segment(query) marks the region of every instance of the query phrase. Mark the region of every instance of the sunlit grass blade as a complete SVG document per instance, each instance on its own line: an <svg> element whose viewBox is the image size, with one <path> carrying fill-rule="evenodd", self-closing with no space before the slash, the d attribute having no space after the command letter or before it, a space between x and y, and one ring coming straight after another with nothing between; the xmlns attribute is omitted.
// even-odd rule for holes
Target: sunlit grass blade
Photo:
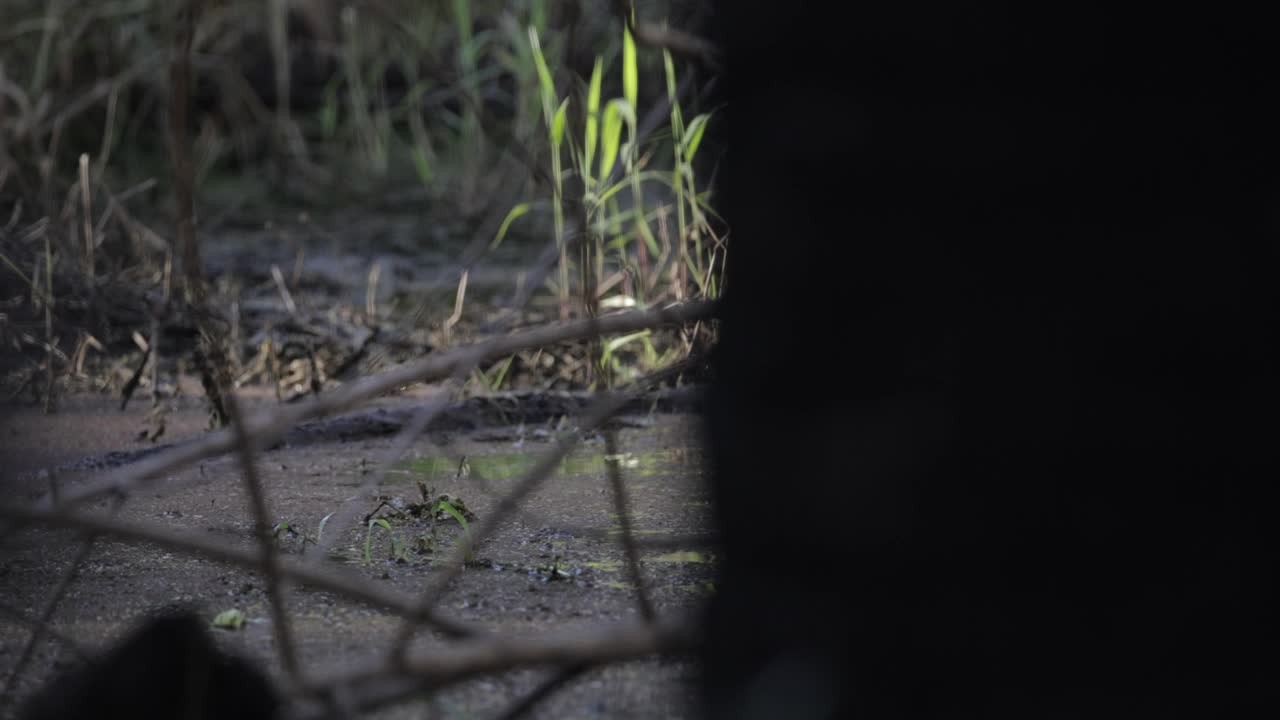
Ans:
<svg viewBox="0 0 1280 720"><path fill-rule="evenodd" d="M657 181L669 186L672 182L669 173L656 171L639 171L632 174L642 182ZM620 181L613 184L601 192L597 200L599 203L603 203L614 198L616 194L630 187L630 177L626 180ZM618 215L617 210L611 214Z"/></svg>
<svg viewBox="0 0 1280 720"><path fill-rule="evenodd" d="M628 28L624 27L623 56L623 90L624 97L633 109L638 106L638 72L636 54L636 47L632 36Z"/></svg>
<svg viewBox="0 0 1280 720"><path fill-rule="evenodd" d="M371 540L374 527L381 527L388 532L392 531L391 525L384 518L374 518L369 521L366 536L364 548L364 561L366 566L371 563Z"/></svg>
<svg viewBox="0 0 1280 720"><path fill-rule="evenodd" d="M327 524L330 519L335 513L331 512L323 517L319 522L315 541L318 545L322 540L324 531Z"/></svg>
<svg viewBox="0 0 1280 720"><path fill-rule="evenodd" d="M495 377L492 382L492 386L495 391L500 390L503 382L511 367L516 356L512 355L507 358L507 359L499 369Z"/></svg>
<svg viewBox="0 0 1280 720"><path fill-rule="evenodd" d="M553 147L558 149L562 145L566 118L566 112L570 98L566 96L555 113L551 124L550 133L550 137Z"/></svg>
<svg viewBox="0 0 1280 720"><path fill-rule="evenodd" d="M510 210L503 221L490 246L490 250L496 249L502 242L512 223L531 209L529 203L519 203Z"/></svg>
<svg viewBox="0 0 1280 720"><path fill-rule="evenodd" d="M473 557L471 543L471 537L468 522L464 515L452 504L444 500L439 500L436 505L436 511L442 511L448 514L458 521L463 530L464 537L460 541L464 543L465 551L465 556L470 561Z"/></svg>
<svg viewBox="0 0 1280 720"><path fill-rule="evenodd" d="M607 102L602 119L600 168L600 176L602 180L608 179L618 158L621 136L621 132L624 120L624 109L627 104L625 100L615 99Z"/></svg>
<svg viewBox="0 0 1280 720"><path fill-rule="evenodd" d="M543 54L535 27L529 27L529 34L530 46L539 80L545 120L549 124L551 123L556 93L553 79Z"/></svg>
<svg viewBox="0 0 1280 720"><path fill-rule="evenodd" d="M664 70L667 86L668 98L671 104L672 132L673 137L677 142L681 141L684 135L684 129L681 111L679 105L678 98L677 81L673 59L669 51L663 50Z"/></svg>
<svg viewBox="0 0 1280 720"><path fill-rule="evenodd" d="M584 140L584 148L583 177L587 187L591 187L593 178L591 172L598 139L599 129L600 98L603 69L603 61L602 57L597 57L593 69L589 85L585 123Z"/></svg>
<svg viewBox="0 0 1280 720"><path fill-rule="evenodd" d="M711 117L711 113L704 113L698 115L691 120L688 127L683 141L685 145L684 157L686 162L692 162L703 138L707 126Z"/></svg>
<svg viewBox="0 0 1280 720"><path fill-rule="evenodd" d="M601 359L601 365L604 366L618 349L630 343L642 340L650 335L651 331L645 330L612 339L604 344Z"/></svg>

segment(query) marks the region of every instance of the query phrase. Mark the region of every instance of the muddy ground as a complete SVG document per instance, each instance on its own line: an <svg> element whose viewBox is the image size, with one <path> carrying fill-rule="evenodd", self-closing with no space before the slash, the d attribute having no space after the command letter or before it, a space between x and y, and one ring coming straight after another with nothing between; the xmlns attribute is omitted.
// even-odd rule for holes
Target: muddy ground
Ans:
<svg viewBox="0 0 1280 720"><path fill-rule="evenodd" d="M427 354L555 320L555 298L543 291L521 297L522 289L538 288L539 246L509 244L468 265L468 247L492 235L394 215L293 216L275 207L254 213L216 204L202 229L203 263L232 327L238 394L248 416ZM584 388L585 346L568 344L518 354L468 379L462 405L416 441L392 471L379 473L398 428L438 388L418 385L366 403L346 417L307 423L257 460L281 550L413 596L423 591L465 532L457 519L412 511L427 489L483 521L502 494L573 424L583 402L556 394ZM60 362L53 414L46 414L42 316L16 300L4 327L12 347L0 397L0 484L8 502L27 502L57 487L72 490L159 447L187 442L208 432L209 410L190 360L191 329L181 316L163 316L158 371L138 373L152 329L151 305L163 275L146 264L110 278L107 332L81 368ZM625 569L600 433L590 433L514 518L476 546L472 563L438 606L451 617L508 636L553 636L562 630L638 618L635 590ZM711 593L714 562L696 408L661 394L689 386L685 377L650 390L615 423L637 536L653 545L640 553L644 581L661 618L698 610ZM216 629L217 641L282 678L262 575L190 555L105 538L98 541L53 617L52 628L92 653L152 611L178 604L195 606L210 622L223 611L239 610L245 621L238 629ZM118 518L239 547L254 548L252 517L238 460L230 454L185 469L129 497ZM675 718L691 716L693 665L681 658L656 658L592 670L542 703L533 718ZM0 684L8 678L27 644L31 627L82 544L72 531L31 529L0 537ZM293 587L288 598L304 672L318 672L383 657L400 624L395 615L316 590ZM467 682L369 717L492 718L541 684L553 671L537 668ZM14 703L78 658L63 642L45 638L25 672L0 700L0 718L13 717ZM75 338L82 292L58 284L63 337ZM683 359L692 348L671 332L653 336L656 366ZM638 343L615 352L635 371L612 378L622 384L640 372ZM325 553L312 544L326 516L346 510L352 522L324 526ZM356 498L371 476L387 505ZM527 394L494 403L491 382L500 376L499 388ZM123 411L121 397L131 375L141 380ZM466 303L457 306L459 275L467 268ZM439 650L441 639L422 631L418 645ZM390 527L369 529L365 517L375 511Z"/></svg>
<svg viewBox="0 0 1280 720"><path fill-rule="evenodd" d="M602 436L592 433L523 506L523 512L475 548L475 560L439 605L449 616L512 636L552 634L567 628L637 617L637 606L616 539L618 525L604 469ZM217 630L218 641L281 677L261 575L150 546L100 539L54 616L53 628L89 650L100 647L149 611L176 603L195 605L210 620L225 610L240 610L246 622L237 630ZM659 615L695 610L709 597L714 559L696 538L709 536L709 509L696 416L686 413L635 415L618 430L624 477L639 538L688 538L642 551L643 576ZM5 493L11 499L46 492L52 476L64 488L91 480L103 471L78 459L149 446L136 436L148 409L144 402L120 411L117 397L85 395L62 399L55 415L26 404L0 409ZM504 488L512 484L572 421L471 428L423 435L376 487L392 507L406 508L421 500L420 483L436 494L448 494L482 519ZM348 504L394 440L390 433L282 446L260 455L258 463L274 520L289 524L277 538L286 553L303 554L324 517ZM202 462L128 498L119 518L212 538L232 546L253 547L252 520L239 466L231 455ZM388 585L410 594L421 591L463 532L458 522L380 510L392 531L377 527L370 538L361 520L375 507L359 508L355 522L323 531L340 534L324 562L371 583ZM538 707L532 718L689 718L696 667L683 658L657 658L589 671ZM288 599L305 670L319 670L379 657L399 628L397 617L319 591L294 588ZM6 539L0 551L0 594L4 604L29 618L37 614L80 546L73 532L32 529ZM371 716L391 718L494 718L548 677L551 670L533 669L468 682ZM57 641L46 639L8 697L0 716L12 717L14 702L77 657ZM169 417L163 445L205 433L206 412L197 392L190 394ZM7 614L0 616L0 676L9 677L31 629ZM410 407L430 391L378 401L391 409ZM252 410L277 402L263 393L245 393L244 404ZM423 648L441 642L421 633ZM40 468L64 468L51 476Z"/></svg>

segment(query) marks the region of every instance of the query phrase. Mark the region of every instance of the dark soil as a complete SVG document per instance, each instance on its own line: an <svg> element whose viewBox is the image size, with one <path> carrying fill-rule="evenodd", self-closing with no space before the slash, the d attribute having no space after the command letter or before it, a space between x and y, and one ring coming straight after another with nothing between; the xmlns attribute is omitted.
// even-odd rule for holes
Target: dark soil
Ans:
<svg viewBox="0 0 1280 720"><path fill-rule="evenodd" d="M602 438L589 436L512 520L476 548L475 562L452 587L439 607L454 618L513 635L553 633L566 628L635 617L637 607L619 544L608 535L618 527L604 472ZM55 614L53 628L89 650L103 647L148 612L176 603L196 605L209 620L223 610L239 609L247 620L240 630L219 630L220 642L280 676L262 576L195 557L104 539L99 541ZM712 559L697 540L708 532L708 503L702 483L702 455L693 415L634 416L619 432L623 471L639 539L690 538L689 544L642 549L643 575L659 614L697 609L709 594ZM9 496L44 493L51 479L70 488L101 471L76 459L149 446L135 437L146 411L142 402L122 413L112 397L65 398L59 413L45 416L38 408L7 408L0 419ZM424 435L376 488L394 508L420 501L418 482L458 499L480 518L556 435L553 422L473 428ZM349 502L391 444L394 436L368 433L281 447L261 455L258 464L274 518L295 530L278 536L286 554L315 550L303 537L314 534L321 519ZM231 456L206 461L129 498L119 519L207 536L234 546L252 547L252 520L238 464ZM683 717L691 714L693 667L684 661L655 659L599 669L583 676L545 703L536 717ZM393 541L381 527L371 536L369 565L364 563L364 517L372 507L359 508L351 526L324 530L341 534L324 563L411 594L421 591L461 534L459 523L379 511L408 549L399 560L391 559ZM399 618L315 590L293 589L288 600L305 669L320 670L379 656L398 630ZM30 618L38 614L81 544L71 532L33 528L7 539L0 554L0 586L4 604ZM535 669L468 682L376 717L421 717L422 705L434 705L439 717L491 717L541 683L549 671ZM13 702L76 658L56 641L45 640L6 704L4 716L11 716ZM177 441L203 433L206 414L195 396L169 415L166 440ZM0 620L0 673L10 674L31 629L9 616ZM382 410L395 415L419 400L411 397L381 401ZM50 474L38 470L58 465L85 468ZM250 407L275 400L245 398Z"/></svg>

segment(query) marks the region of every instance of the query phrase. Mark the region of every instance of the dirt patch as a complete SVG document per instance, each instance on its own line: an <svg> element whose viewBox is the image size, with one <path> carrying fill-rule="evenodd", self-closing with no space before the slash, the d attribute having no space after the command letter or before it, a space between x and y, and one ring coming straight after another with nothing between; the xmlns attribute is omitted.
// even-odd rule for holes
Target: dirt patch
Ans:
<svg viewBox="0 0 1280 720"><path fill-rule="evenodd" d="M472 561L438 606L448 617L510 636L535 636L636 617L637 603L616 535L619 525L605 473L603 439L589 435L525 503L517 516L474 547ZM321 538L333 545L320 562L367 582L418 595L467 531L447 512L408 513L423 497L423 489L482 519L562 429L549 422L513 433L510 428L478 428L419 439L376 487L381 500L372 531L365 518L376 506L360 507L347 527L325 526ZM91 650L114 638L146 612L174 603L195 604L210 620L219 612L238 609L246 620L241 629L218 632L220 643L259 662L276 679L282 678L262 576L205 559L161 550L152 545L99 539L53 619L53 628ZM693 415L653 415L645 426L618 430L620 462L638 538L652 542L640 550L643 579L659 616L697 610L710 594L714 558L705 551L710 505L703 485L701 443ZM259 456L258 464L283 553L314 558L322 519L349 504L394 440L385 435L278 447ZM117 517L248 549L255 547L248 501L235 458L222 456L181 472L129 498ZM690 717L695 668L677 657L624 663L587 672L540 706L534 717ZM105 398L77 398L55 416L6 414L1 429L8 473L42 467L104 450L140 446L132 437L141 408L122 414ZM320 671L380 658L401 626L391 612L354 604L325 591L293 586L288 604L305 672ZM0 556L0 585L5 604L28 617L36 616L81 545L72 532L35 528L7 538ZM426 705L436 709L432 717L492 717L542 683L553 670L537 668L466 682L371 717L420 717ZM19 698L76 657L62 645L46 639L14 691ZM26 642L30 627L7 616L0 620L0 670L7 678ZM169 437L178 440L202 433L206 416L198 400L171 415ZM36 473L20 486L11 480L6 492L42 493L49 480ZM94 477L92 469L58 475L58 483L69 488ZM439 648L443 638L421 631L418 645Z"/></svg>

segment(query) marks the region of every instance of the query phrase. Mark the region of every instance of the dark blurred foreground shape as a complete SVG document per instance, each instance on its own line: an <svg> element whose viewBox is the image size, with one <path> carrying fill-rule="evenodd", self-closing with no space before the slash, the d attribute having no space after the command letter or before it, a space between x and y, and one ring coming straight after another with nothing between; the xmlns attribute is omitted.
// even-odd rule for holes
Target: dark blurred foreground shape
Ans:
<svg viewBox="0 0 1280 720"><path fill-rule="evenodd" d="M274 689L256 667L217 649L204 623L195 613L168 611L150 617L89 664L77 667L52 680L21 709L20 720L60 720L102 718L140 720L268 720L276 716L278 700Z"/></svg>
<svg viewBox="0 0 1280 720"><path fill-rule="evenodd" d="M1280 691L1276 557L1280 390L1276 346L1280 227L1280 119L1274 106L1280 45L1261 11L1213 6L1004 3L756 3L722 0L716 9L728 70L722 129L729 153L719 172L718 206L732 225L723 332L708 423L726 564L709 617L706 694L712 718L1241 717L1274 716Z"/></svg>

